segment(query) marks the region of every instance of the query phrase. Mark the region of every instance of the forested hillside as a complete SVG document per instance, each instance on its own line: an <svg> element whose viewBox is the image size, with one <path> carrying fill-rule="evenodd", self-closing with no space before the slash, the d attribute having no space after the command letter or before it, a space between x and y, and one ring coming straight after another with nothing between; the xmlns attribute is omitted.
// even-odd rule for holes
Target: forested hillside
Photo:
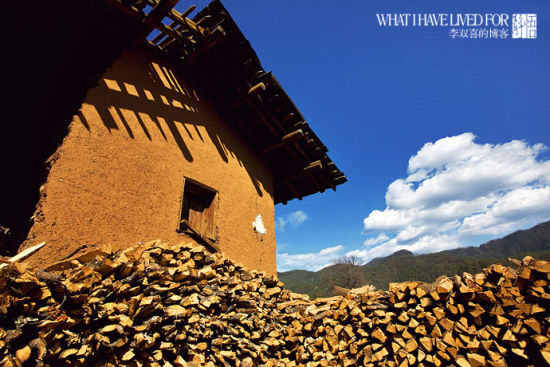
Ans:
<svg viewBox="0 0 550 367"><path fill-rule="evenodd" d="M509 266L508 257L521 258L528 255L538 259L550 259L550 221L540 224L528 230L518 231L499 239L493 240L476 247L467 247L428 254L416 255L406 250L402 250L383 258L377 258L372 260L358 269L365 280L380 289L387 289L390 282L397 282L417 280L431 282L441 275L446 275L450 276L464 272L475 273L492 264L499 262ZM279 279L283 281L288 289L302 293L306 293L313 297L328 296L333 295L333 285L346 286L338 283L338 267L330 266L317 272L298 270L279 273Z"/></svg>

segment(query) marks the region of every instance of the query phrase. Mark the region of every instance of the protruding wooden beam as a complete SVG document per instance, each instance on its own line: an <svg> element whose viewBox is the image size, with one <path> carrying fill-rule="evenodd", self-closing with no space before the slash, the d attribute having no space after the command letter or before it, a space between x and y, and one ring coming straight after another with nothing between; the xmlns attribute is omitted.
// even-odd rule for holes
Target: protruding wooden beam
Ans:
<svg viewBox="0 0 550 367"><path fill-rule="evenodd" d="M178 2L180 0L159 0L157 4L153 8L149 14L144 18L143 23L143 27L141 32L146 36L161 23L164 18L172 9Z"/></svg>
<svg viewBox="0 0 550 367"><path fill-rule="evenodd" d="M212 18L211 15L207 15L203 17L196 22L197 27L198 26L201 26L203 22L204 23L207 20Z"/></svg>
<svg viewBox="0 0 550 367"><path fill-rule="evenodd" d="M183 18L187 17L196 9L196 5L192 5L182 13L179 15Z"/></svg>
<svg viewBox="0 0 550 367"><path fill-rule="evenodd" d="M247 93L249 95L255 94L260 92L261 91L265 91L267 87L266 86L263 82L260 82L249 89Z"/></svg>
<svg viewBox="0 0 550 367"><path fill-rule="evenodd" d="M184 21L188 28L192 30L194 33L203 37L205 36L205 29L195 23L194 21L188 18L183 18Z"/></svg>
<svg viewBox="0 0 550 367"><path fill-rule="evenodd" d="M341 175L332 180L332 184L331 189L332 187L333 191L336 191L336 186L344 183L347 182L347 179L345 175Z"/></svg>
<svg viewBox="0 0 550 367"><path fill-rule="evenodd" d="M301 130L296 130L286 135L281 138L280 142L272 144L263 149L261 152L262 155L279 148L284 146L290 142L294 141L303 137L304 135L303 131Z"/></svg>
<svg viewBox="0 0 550 367"><path fill-rule="evenodd" d="M161 31L161 34L163 34L167 35L169 40L179 40L183 38L176 30L162 23L159 23L155 28ZM169 41L165 39L160 43L166 43L163 41ZM147 35L143 36L146 37L146 36Z"/></svg>
<svg viewBox="0 0 550 367"><path fill-rule="evenodd" d="M281 130L276 128L266 117L262 111L257 107L255 103L254 103L249 100L247 100L249 106L251 106L257 114L259 118L272 133L275 137L281 136L280 135Z"/></svg>
<svg viewBox="0 0 550 367"><path fill-rule="evenodd" d="M314 185L316 188L318 192L324 192L324 188L321 185L316 177L315 173L311 173L309 177L310 177L311 181Z"/></svg>
<svg viewBox="0 0 550 367"><path fill-rule="evenodd" d="M302 148L298 143L297 141L293 141L292 144L293 148L301 155L306 162L310 161L312 159L309 156Z"/></svg>
<svg viewBox="0 0 550 367"><path fill-rule="evenodd" d="M322 162L319 160L312 162L302 169L303 172L308 172L315 169L321 169L323 166Z"/></svg>
<svg viewBox="0 0 550 367"><path fill-rule="evenodd" d="M262 82L260 82L253 86L249 88L245 95L234 81L233 85L240 93L244 94L232 105L232 109L236 109L247 104L251 104L251 98L257 96L260 91L265 91L266 89L266 85Z"/></svg>
<svg viewBox="0 0 550 367"><path fill-rule="evenodd" d="M339 184L340 183L348 182L347 181L347 177L344 175L342 175L337 177L332 181Z"/></svg>
<svg viewBox="0 0 550 367"><path fill-rule="evenodd" d="M280 182L288 183L288 182L298 178L309 174L317 170L318 170L322 169L323 165L321 161L317 159L317 161L312 162L300 170L289 175L281 179Z"/></svg>
<svg viewBox="0 0 550 367"><path fill-rule="evenodd" d="M183 26L184 25L176 21L172 21L168 26L168 28L170 28L174 30L180 36ZM165 36L168 36L163 31L156 36L152 39L152 42L156 44ZM173 38L167 37L158 45L162 47L163 47L169 42L173 41Z"/></svg>
<svg viewBox="0 0 550 367"><path fill-rule="evenodd" d="M165 33L161 32L159 34L154 37L151 41L152 43L156 44L160 41L166 36L167 36ZM176 28L175 27L179 24L176 22L171 22L168 26L173 29L176 30Z"/></svg>
<svg viewBox="0 0 550 367"><path fill-rule="evenodd" d="M135 18L141 17L139 10L135 7L131 5L125 5L120 2L121 1L115 0L105 0L106 3L115 8Z"/></svg>
<svg viewBox="0 0 550 367"><path fill-rule="evenodd" d="M289 120L295 116L295 114L291 112L292 113L287 114L282 120L283 123L285 123Z"/></svg>
<svg viewBox="0 0 550 367"><path fill-rule="evenodd" d="M236 121L238 126L251 141L255 144L257 144L257 139L256 141L255 136L245 123L235 114L230 114L231 117Z"/></svg>
<svg viewBox="0 0 550 367"><path fill-rule="evenodd" d="M224 38L226 34L224 30L221 26L218 26L212 30L207 36L207 37L193 53L186 57L185 56L184 62L190 65L195 63L201 55L208 51Z"/></svg>
<svg viewBox="0 0 550 367"><path fill-rule="evenodd" d="M298 193L294 186L290 182L286 182L286 183L288 187L291 191L293 193L294 197L299 198L301 201L301 197ZM285 203L286 205L286 202Z"/></svg>
<svg viewBox="0 0 550 367"><path fill-rule="evenodd" d="M171 9L167 12L166 16L172 20L179 23L186 28L189 28L201 36L204 36L204 29L196 24L196 23L188 18L187 17L196 7L193 5L186 10L183 14L173 9ZM145 0L148 4L152 6L156 6L155 0Z"/></svg>
<svg viewBox="0 0 550 367"><path fill-rule="evenodd" d="M183 41L188 43L192 43L189 37L185 37L187 36L185 34L188 30L184 28L184 26L178 23L174 22L174 23L178 24L172 29L180 36L177 38L171 37L167 37L158 43L158 46L166 50L175 42Z"/></svg>

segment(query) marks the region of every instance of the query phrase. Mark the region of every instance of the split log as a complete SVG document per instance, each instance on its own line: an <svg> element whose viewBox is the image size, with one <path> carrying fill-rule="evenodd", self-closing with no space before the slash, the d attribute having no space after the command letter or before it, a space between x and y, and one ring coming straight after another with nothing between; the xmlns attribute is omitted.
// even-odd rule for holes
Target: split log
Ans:
<svg viewBox="0 0 550 367"><path fill-rule="evenodd" d="M233 263L222 254L193 243L170 245L156 240L113 253L110 249L96 250L48 268L36 271L18 261L0 271L0 365L13 366L36 364L61 366L93 364L102 366L131 364L158 366L276 365L405 366L483 366L542 365L550 363L550 309L547 305L550 293L547 263L530 258L514 262L518 270L496 265L487 268L483 274L442 277L433 284L417 282L393 283L388 293L369 287L354 289L334 288L339 296L310 300L307 296L287 291L278 279Z"/></svg>

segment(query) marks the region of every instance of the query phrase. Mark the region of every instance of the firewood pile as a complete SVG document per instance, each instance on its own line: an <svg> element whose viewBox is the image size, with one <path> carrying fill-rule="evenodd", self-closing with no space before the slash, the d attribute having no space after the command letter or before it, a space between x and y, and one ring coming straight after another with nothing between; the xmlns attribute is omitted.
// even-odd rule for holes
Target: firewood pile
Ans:
<svg viewBox="0 0 550 367"><path fill-rule="evenodd" d="M432 284L413 282L390 284L390 290L385 292L368 288L338 296L310 301L307 296L289 292L275 277L247 269L232 262L219 253L209 253L204 247L189 244L171 245L154 241L122 251L99 250L38 270L18 262L0 269L0 366L79 366L246 366L265 365L356 366L414 366L506 366L550 364L550 288L550 262L537 261L528 257L521 261L513 260L518 269L493 264L483 274L442 277Z"/></svg>

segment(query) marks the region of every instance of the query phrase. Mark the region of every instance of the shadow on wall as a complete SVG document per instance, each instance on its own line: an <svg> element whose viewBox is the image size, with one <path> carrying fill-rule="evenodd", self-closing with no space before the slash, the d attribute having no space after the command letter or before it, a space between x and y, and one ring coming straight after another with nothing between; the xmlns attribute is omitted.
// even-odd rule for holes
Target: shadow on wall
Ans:
<svg viewBox="0 0 550 367"><path fill-rule="evenodd" d="M12 256L25 239L33 223L31 219L40 198L39 189L46 179L48 172L47 160L56 150L66 135L71 120L82 104L90 87L95 86L105 71L129 44L141 23L120 12L114 12L107 2L94 0L65 1L49 0L4 1L3 9L9 16L4 18L4 24L12 33L12 37L7 37L4 44L3 103L2 129L0 133L0 226L8 228L10 234L2 247L0 242L0 254Z"/></svg>
<svg viewBox="0 0 550 367"><path fill-rule="evenodd" d="M90 100L94 115L98 116L109 133L113 130L124 130L130 138L135 139L137 132L133 130L131 120L136 121L147 139L152 142L154 138L166 141L172 136L183 156L188 162L193 162L193 156L184 139L204 141L199 126L206 132L216 148L218 153L224 162L229 162L229 155L245 168L259 196L263 196L260 185L269 190L271 185L261 181L265 178L257 176L254 171L258 168L258 163L252 161L240 142L245 140L236 138L237 134L228 131L228 124L211 123L212 119L223 119L217 115L203 111L203 107L209 104L201 103L199 95L188 83L184 84L173 70L164 66L157 60L148 60L149 54L141 49L123 57L124 65L115 65L105 75L98 89L92 92ZM75 118L91 133L91 124L81 109ZM151 126L158 131L158 135L150 131ZM147 75L143 72L147 66ZM180 134L184 131L185 138ZM215 106L210 109L215 111Z"/></svg>

